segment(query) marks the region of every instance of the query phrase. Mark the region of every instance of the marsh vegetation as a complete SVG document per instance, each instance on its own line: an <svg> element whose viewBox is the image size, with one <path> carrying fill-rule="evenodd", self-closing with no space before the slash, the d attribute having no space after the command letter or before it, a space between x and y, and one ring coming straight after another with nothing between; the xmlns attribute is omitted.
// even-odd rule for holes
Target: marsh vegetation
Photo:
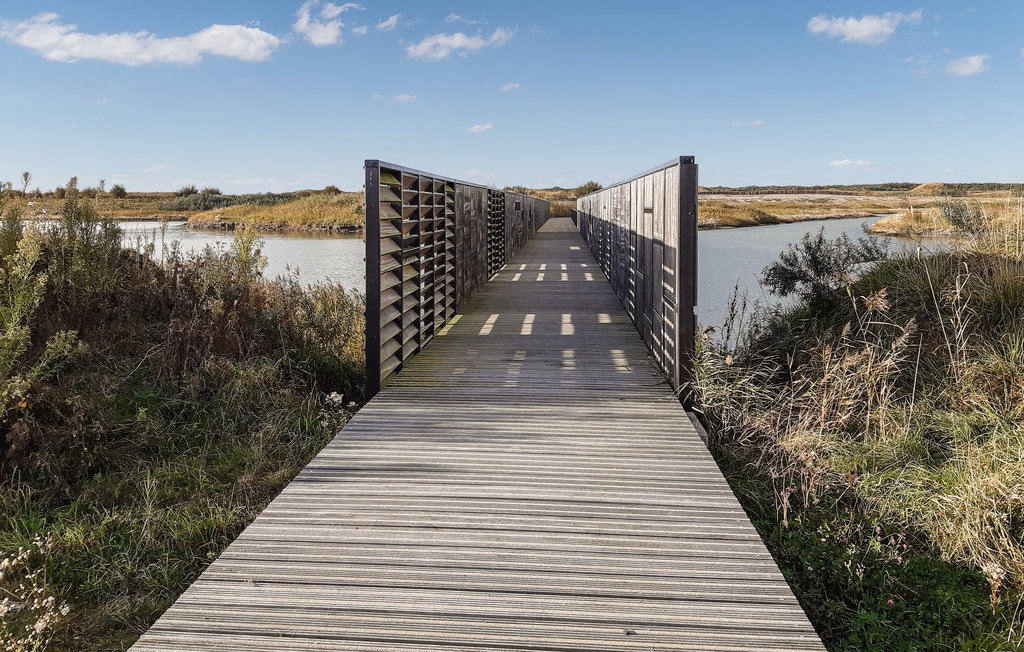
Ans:
<svg viewBox="0 0 1024 652"><path fill-rule="evenodd" d="M20 221L16 201L0 204L0 411L0 539L2 611L0 641L6 649L118 649L133 641L339 429L362 399L363 347L363 297L334 284L302 285L292 277L264 278L260 240L251 229L236 231L232 246L185 254L172 243L157 255L154 243L141 251L123 248L120 230L70 183L65 189L59 220L38 226Z"/></svg>
<svg viewBox="0 0 1024 652"><path fill-rule="evenodd" d="M709 425L712 449L826 643L833 650L949 649L956 650L1017 648L1024 637L1019 606L1024 595L1024 244L1024 211L1008 211L990 220L966 203L950 207L949 249L938 252L881 252L850 241L829 241L811 237L790 247L765 273L767 287L795 300L768 308L746 305L740 296L717 338L705 337L696 359L697 377L692 398Z"/></svg>

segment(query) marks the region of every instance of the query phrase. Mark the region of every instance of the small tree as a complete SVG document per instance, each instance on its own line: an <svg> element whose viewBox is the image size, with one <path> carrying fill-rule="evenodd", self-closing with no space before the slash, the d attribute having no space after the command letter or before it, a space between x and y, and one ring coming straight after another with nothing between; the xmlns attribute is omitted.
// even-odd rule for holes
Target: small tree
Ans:
<svg viewBox="0 0 1024 652"><path fill-rule="evenodd" d="M322 194L330 194L335 195L341 193L341 190L337 186L333 185L328 185L323 189Z"/></svg>
<svg viewBox="0 0 1024 652"><path fill-rule="evenodd" d="M806 233L799 243L789 245L779 256L779 260L766 266L763 271L762 282L767 289L778 296L783 297L795 294L812 305L817 305L826 297L850 281L858 265L888 257L888 240L878 241L863 237L854 242L844 233L834 240L825 239L823 226L816 234Z"/></svg>
<svg viewBox="0 0 1024 652"><path fill-rule="evenodd" d="M27 194L27 189L32 179L31 173L27 171L23 171L21 175L22 185L22 193L23 195Z"/></svg>
<svg viewBox="0 0 1024 652"><path fill-rule="evenodd" d="M595 192L602 189L602 185L592 180L585 183L576 189L576 196L579 197Z"/></svg>
<svg viewBox="0 0 1024 652"><path fill-rule="evenodd" d="M110 190L110 194L112 198L118 199L122 199L126 197L127 193L124 185L120 184L114 184Z"/></svg>

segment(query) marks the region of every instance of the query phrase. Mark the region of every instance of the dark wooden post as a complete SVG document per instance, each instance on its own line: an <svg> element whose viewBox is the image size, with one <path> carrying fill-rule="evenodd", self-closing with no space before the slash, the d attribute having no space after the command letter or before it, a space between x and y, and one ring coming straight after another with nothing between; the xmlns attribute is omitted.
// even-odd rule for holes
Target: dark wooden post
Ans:
<svg viewBox="0 0 1024 652"><path fill-rule="evenodd" d="M676 345L679 388L693 380L693 356L695 352L696 336L697 275L698 193L698 167L692 156L682 156L680 161L679 206L679 230L677 278L678 324L676 331L679 340Z"/></svg>
<svg viewBox="0 0 1024 652"><path fill-rule="evenodd" d="M381 239L379 214L380 200L380 170L379 161L367 160L364 165L365 175L365 264L366 268L365 335L365 355L366 397L371 398L379 392L381 380L381 341L380 306L381 294L380 249Z"/></svg>

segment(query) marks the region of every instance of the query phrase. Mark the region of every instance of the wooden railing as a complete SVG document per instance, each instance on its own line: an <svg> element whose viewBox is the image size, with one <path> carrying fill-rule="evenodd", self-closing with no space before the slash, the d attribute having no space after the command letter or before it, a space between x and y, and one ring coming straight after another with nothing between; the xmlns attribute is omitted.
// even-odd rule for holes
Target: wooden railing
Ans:
<svg viewBox="0 0 1024 652"><path fill-rule="evenodd" d="M548 220L549 202L514 192L499 190L376 160L366 160L366 396L374 396L410 357L419 352L455 315L463 304Z"/></svg>
<svg viewBox="0 0 1024 652"><path fill-rule="evenodd" d="M663 165L623 182L579 198L573 219L655 360L675 389L679 390L691 378L695 328L694 309L697 299L697 167L693 157L680 157Z"/></svg>

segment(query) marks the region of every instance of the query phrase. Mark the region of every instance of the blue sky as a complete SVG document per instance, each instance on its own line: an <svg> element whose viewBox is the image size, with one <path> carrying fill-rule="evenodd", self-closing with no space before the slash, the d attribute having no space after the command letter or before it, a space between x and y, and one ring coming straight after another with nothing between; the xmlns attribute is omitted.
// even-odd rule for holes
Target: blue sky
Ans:
<svg viewBox="0 0 1024 652"><path fill-rule="evenodd" d="M0 178L13 180L27 169L45 190L77 174L84 184L123 182L129 190L171 190L189 182L235 192L362 186L362 160L374 157L492 185L575 186L589 179L611 183L683 153L696 155L704 185L857 183L883 181L1022 181L1024 173L1024 2L900 4L889 2L648 2L635 4L520 0L516 2L383 2L165 2L0 1L0 125Z"/></svg>

